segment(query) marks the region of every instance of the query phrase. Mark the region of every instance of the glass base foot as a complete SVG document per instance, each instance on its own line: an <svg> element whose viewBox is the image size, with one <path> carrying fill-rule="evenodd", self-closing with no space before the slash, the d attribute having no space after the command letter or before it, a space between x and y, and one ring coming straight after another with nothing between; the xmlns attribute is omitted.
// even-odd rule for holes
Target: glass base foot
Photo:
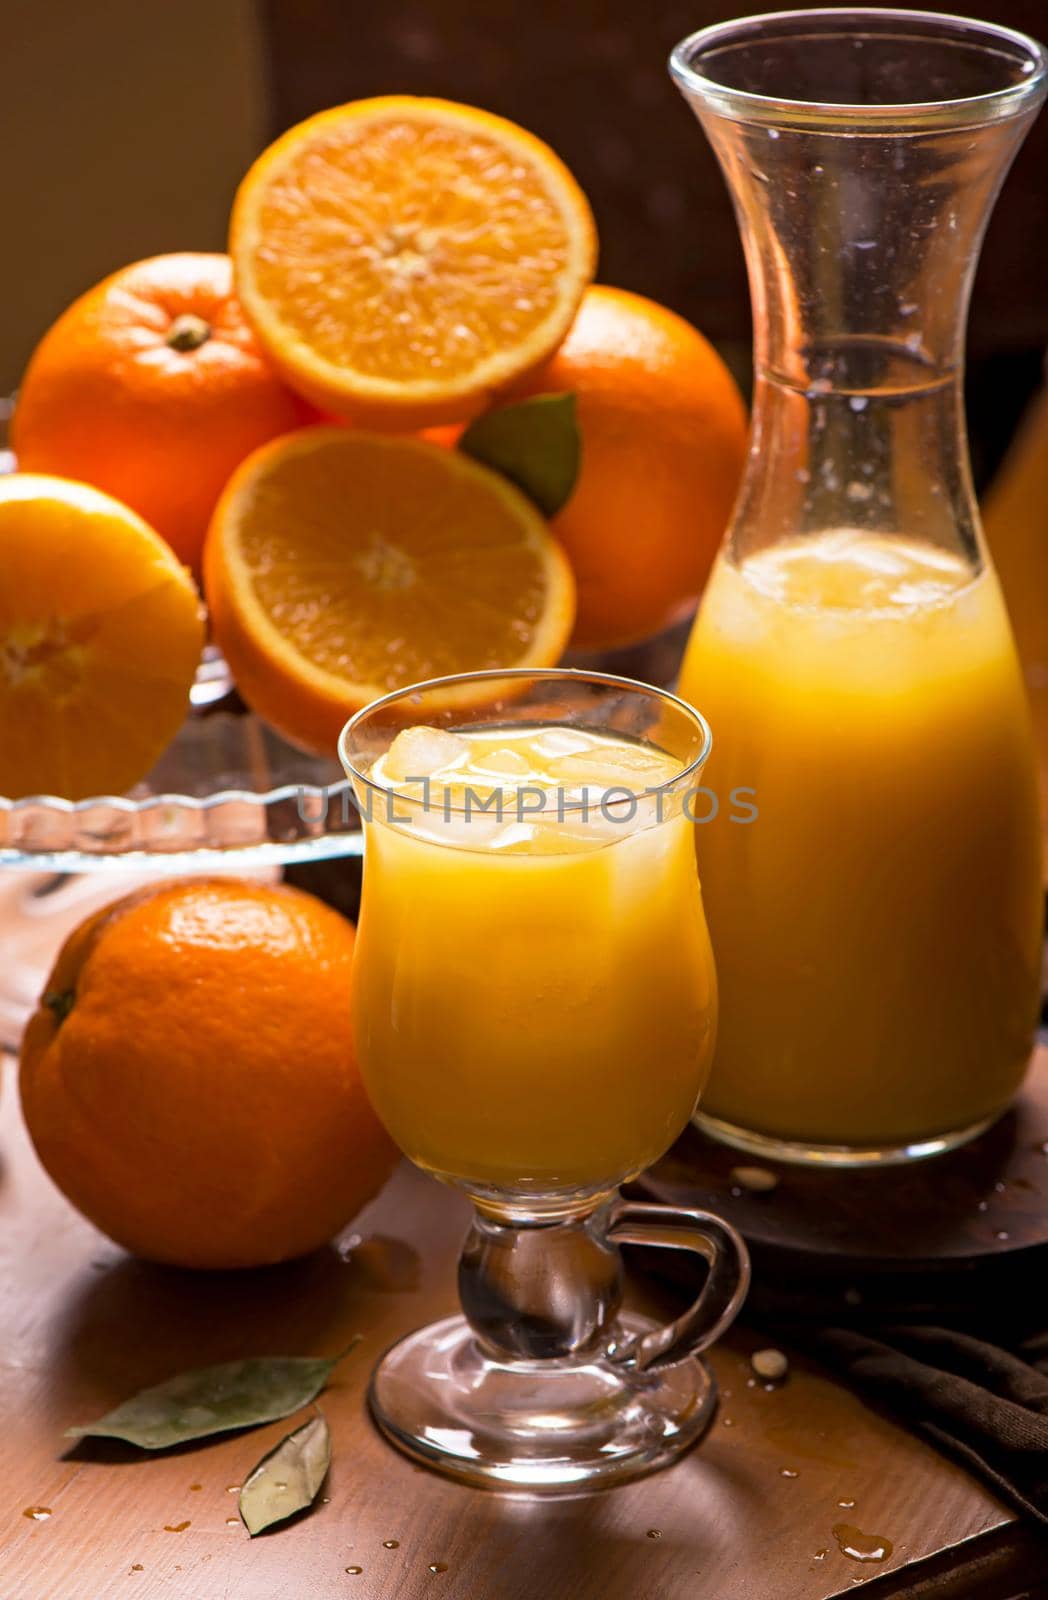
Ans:
<svg viewBox="0 0 1048 1600"><path fill-rule="evenodd" d="M452 1317L422 1329L393 1346L374 1372L368 1396L372 1414L381 1431L411 1458L471 1485L518 1492L568 1494L620 1482L669 1464L698 1439L709 1424L716 1405L715 1380L695 1356L660 1371L636 1372L596 1358L503 1362L485 1352L464 1317ZM653 1325L638 1317L623 1316L617 1325L626 1333L645 1332Z"/></svg>
<svg viewBox="0 0 1048 1600"><path fill-rule="evenodd" d="M842 1168L869 1168L901 1164L945 1153L966 1144L986 1131L996 1119L996 1115L960 1129L935 1136L898 1144L861 1146L826 1144L804 1141L792 1141L764 1135L745 1129L699 1110L691 1120L699 1130L717 1141L755 1157L793 1164Z"/></svg>

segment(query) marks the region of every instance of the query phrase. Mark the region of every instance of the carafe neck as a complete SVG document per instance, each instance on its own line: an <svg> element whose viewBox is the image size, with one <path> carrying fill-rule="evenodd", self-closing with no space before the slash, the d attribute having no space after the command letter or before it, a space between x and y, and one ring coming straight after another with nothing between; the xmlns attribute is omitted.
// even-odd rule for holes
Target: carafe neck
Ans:
<svg viewBox="0 0 1048 1600"><path fill-rule="evenodd" d="M782 14L713 28L685 43L673 58L675 72L719 159L734 202L747 259L753 308L755 384L752 450L730 540L738 557L786 536L841 527L906 535L946 547L977 565L984 558L969 470L961 391L966 313L983 233L1001 183L1044 94L1038 47L1018 36L927 14L859 11ZM996 48L999 32L1013 55Z"/></svg>

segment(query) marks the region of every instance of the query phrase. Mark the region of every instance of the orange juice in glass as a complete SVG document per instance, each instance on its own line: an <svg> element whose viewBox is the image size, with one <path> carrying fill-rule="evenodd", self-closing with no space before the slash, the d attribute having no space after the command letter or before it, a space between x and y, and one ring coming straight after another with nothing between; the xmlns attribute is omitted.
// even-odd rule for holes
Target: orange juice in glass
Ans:
<svg viewBox="0 0 1048 1600"><path fill-rule="evenodd" d="M354 1033L359 1062L375 1108L398 1144L415 1163L468 1193L478 1209L459 1272L464 1315L414 1335L388 1354L372 1382L371 1407L387 1435L415 1457L471 1481L542 1490L623 1478L671 1459L704 1428L712 1402L710 1380L696 1355L735 1312L747 1272L741 1245L717 1218L621 1201L616 1188L660 1156L687 1123L710 1067L716 1023L716 983L696 871L692 815L710 738L701 717L672 696L620 679L579 672L476 674L388 696L348 724L340 750L366 821L364 888L354 970ZM700 1305L668 1330L619 1317L619 1241L691 1245L713 1263Z"/></svg>

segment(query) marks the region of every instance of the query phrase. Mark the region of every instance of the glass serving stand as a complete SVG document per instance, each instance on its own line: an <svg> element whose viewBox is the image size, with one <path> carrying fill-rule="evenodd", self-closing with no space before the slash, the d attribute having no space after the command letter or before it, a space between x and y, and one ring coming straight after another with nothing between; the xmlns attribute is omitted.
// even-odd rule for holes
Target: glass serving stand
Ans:
<svg viewBox="0 0 1048 1600"><path fill-rule="evenodd" d="M169 870L206 870L231 861L248 868L361 853L360 825L349 788L335 760L306 755L285 742L239 702L220 654L208 646L192 692L190 711L179 733L146 778L125 795L95 797L74 802L51 795L13 800L0 796L0 866L30 867L47 872L74 872L159 861Z"/></svg>

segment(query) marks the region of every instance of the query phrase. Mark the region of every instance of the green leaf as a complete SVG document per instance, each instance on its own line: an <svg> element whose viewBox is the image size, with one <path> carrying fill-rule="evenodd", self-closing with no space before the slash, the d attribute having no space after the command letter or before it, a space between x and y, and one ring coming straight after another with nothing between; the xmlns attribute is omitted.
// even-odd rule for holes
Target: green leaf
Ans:
<svg viewBox="0 0 1048 1600"><path fill-rule="evenodd" d="M536 504L546 517L552 517L567 502L575 486L581 458L581 443L577 424L575 397L572 393L549 393L489 411L471 423L459 439L458 449L510 479Z"/></svg>
<svg viewBox="0 0 1048 1600"><path fill-rule="evenodd" d="M241 1516L252 1537L313 1504L325 1477L331 1461L330 1433L326 1420L319 1414L284 1437L277 1446L263 1457L252 1470L241 1489L238 1503Z"/></svg>
<svg viewBox="0 0 1048 1600"><path fill-rule="evenodd" d="M66 1438L107 1437L119 1439L148 1450L161 1450L202 1437L260 1425L289 1415L318 1396L338 1362L359 1340L359 1336L335 1359L292 1357L249 1358L188 1371L139 1392L93 1423L67 1429Z"/></svg>

